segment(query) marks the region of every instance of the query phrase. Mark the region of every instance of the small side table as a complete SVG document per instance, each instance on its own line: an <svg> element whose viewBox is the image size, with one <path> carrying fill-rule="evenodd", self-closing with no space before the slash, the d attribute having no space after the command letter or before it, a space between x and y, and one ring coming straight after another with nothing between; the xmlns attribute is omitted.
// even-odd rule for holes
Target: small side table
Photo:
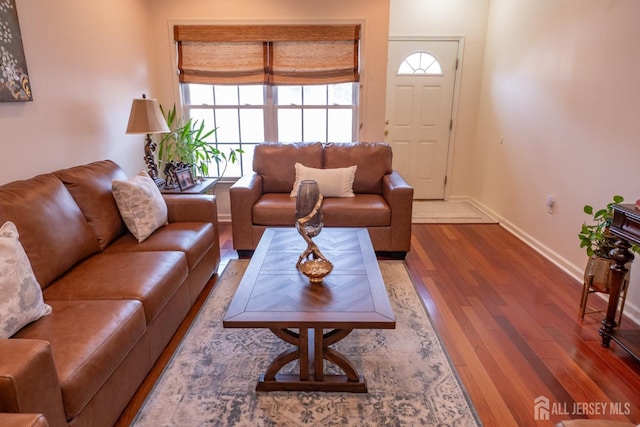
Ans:
<svg viewBox="0 0 640 427"><path fill-rule="evenodd" d="M206 192L218 182L218 178L206 178L194 186L190 188L181 191L180 188L173 188L169 189L165 188L160 188L161 194L202 194Z"/></svg>
<svg viewBox="0 0 640 427"><path fill-rule="evenodd" d="M615 263L611 268L611 274L612 280L606 316L599 331L602 338L602 347L609 347L611 339L631 355L636 361L640 362L640 331L636 328L623 331L617 329L616 315L621 288L624 278L628 271L626 265L634 260L634 256L630 249L632 244L640 245L640 210L633 205L627 204L615 204L613 208L613 219L610 228L611 233L617 237L616 247L610 252Z"/></svg>

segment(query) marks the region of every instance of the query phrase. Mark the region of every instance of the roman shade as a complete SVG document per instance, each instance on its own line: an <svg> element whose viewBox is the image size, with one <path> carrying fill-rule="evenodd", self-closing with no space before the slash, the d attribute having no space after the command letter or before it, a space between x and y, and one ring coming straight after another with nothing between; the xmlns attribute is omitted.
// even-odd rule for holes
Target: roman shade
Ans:
<svg viewBox="0 0 640 427"><path fill-rule="evenodd" d="M181 83L227 84L320 84L354 82L359 81L359 53L360 25L346 24L338 25L174 25L174 39L177 43L179 78Z"/></svg>

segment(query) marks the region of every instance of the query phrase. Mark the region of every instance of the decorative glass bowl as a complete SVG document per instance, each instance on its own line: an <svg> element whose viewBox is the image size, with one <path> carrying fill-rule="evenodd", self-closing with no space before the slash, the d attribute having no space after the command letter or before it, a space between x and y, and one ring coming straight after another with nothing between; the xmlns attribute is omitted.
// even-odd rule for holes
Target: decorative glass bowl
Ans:
<svg viewBox="0 0 640 427"><path fill-rule="evenodd" d="M299 271L307 277L311 283L321 283L325 277L332 271L333 267L332 263L325 259L320 258L318 259L312 259L303 261L299 265Z"/></svg>

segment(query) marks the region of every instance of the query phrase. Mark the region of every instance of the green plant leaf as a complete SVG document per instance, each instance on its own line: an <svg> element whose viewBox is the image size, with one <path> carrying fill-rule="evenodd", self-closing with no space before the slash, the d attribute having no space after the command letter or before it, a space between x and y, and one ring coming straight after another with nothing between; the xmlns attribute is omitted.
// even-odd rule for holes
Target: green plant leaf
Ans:
<svg viewBox="0 0 640 427"><path fill-rule="evenodd" d="M594 215L594 219L597 219L605 217L607 215L608 211L607 209L600 209L602 210L598 210Z"/></svg>
<svg viewBox="0 0 640 427"><path fill-rule="evenodd" d="M594 208L588 204L583 207L584 213L591 216L594 224L589 225L583 222L578 236L580 240L580 247L585 248L588 256L596 255L609 258L609 253L615 246L615 239L608 230L613 218L613 205L620 203L624 200L622 196L616 195L612 197L612 202L609 202L604 209L600 209L594 212ZM637 250L632 247L631 251Z"/></svg>
<svg viewBox="0 0 640 427"><path fill-rule="evenodd" d="M229 162L235 163L237 159L234 149L230 149L228 157L223 153L210 141L218 128L208 129L203 121L195 120L191 118L185 121L179 120L176 109L175 103L173 108L166 112L160 104L160 108L171 131L162 135L158 149L159 162L167 162L171 161L182 162L192 165L194 175L209 176L209 165L215 161L218 166L222 166L221 176L223 175Z"/></svg>

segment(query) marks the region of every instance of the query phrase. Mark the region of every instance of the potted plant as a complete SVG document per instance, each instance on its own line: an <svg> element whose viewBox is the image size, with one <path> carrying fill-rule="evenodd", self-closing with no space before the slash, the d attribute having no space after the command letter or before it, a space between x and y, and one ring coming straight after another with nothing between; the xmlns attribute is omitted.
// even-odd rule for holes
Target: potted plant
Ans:
<svg viewBox="0 0 640 427"><path fill-rule="evenodd" d="M578 236L580 240L580 247L585 248L589 259L585 272L585 283L591 282L592 287L601 292L609 292L610 286L610 268L614 261L610 258L610 251L615 248L617 238L611 234L609 228L612 222L613 216L613 205L621 203L625 200L622 196L614 195L612 202L608 203L605 208L595 210L591 205L585 205L583 209L584 213L591 216L591 224L583 223L580 232ZM632 245L631 250L637 253L640 249L637 245Z"/></svg>
<svg viewBox="0 0 640 427"><path fill-rule="evenodd" d="M219 176L223 176L229 162L233 163L237 162L237 155L243 150L231 148L226 154L206 141L218 128L206 129L204 121L200 122L192 119L181 121L177 117L175 104L172 109L165 113L161 105L160 108L167 122L170 132L163 134L159 144L158 154L159 162L187 164L191 167L194 176L203 177L209 176L209 165L212 160L223 167Z"/></svg>

